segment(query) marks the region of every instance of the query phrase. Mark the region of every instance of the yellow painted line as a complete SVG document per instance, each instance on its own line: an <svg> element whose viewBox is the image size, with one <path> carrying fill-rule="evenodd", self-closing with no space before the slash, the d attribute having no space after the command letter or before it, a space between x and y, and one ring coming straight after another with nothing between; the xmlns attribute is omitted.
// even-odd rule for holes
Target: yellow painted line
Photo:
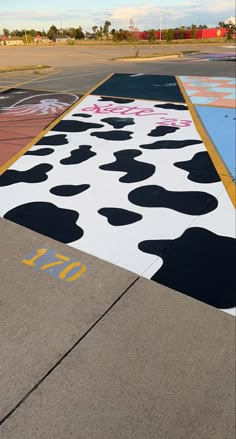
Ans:
<svg viewBox="0 0 236 439"><path fill-rule="evenodd" d="M74 108L79 104L94 90L99 86L101 85L110 78L113 74L113 73L109 75L103 80L98 84L96 85L85 94L84 94L82 98L77 101L64 112L57 118L47 126L47 128L43 130L35 137L23 148L3 165L0 168L0 175L2 174L14 163L32 147L36 143L47 133Z"/></svg>
<svg viewBox="0 0 236 439"><path fill-rule="evenodd" d="M24 85L38 81L43 79L49 76L54 75L57 73L59 73L59 71L55 71L47 74L43 76L40 75L40 77L33 79L22 82L16 83L12 86L4 88L6 89L1 90L1 92L10 90L14 88L18 88Z"/></svg>
<svg viewBox="0 0 236 439"><path fill-rule="evenodd" d="M231 181L227 187L227 188L228 195L230 191L232 198L230 197L231 200L235 208L236 206L236 187L235 180Z"/></svg>
<svg viewBox="0 0 236 439"><path fill-rule="evenodd" d="M206 147L216 169L221 178L222 181L234 207L236 207L235 192L234 188L236 183L229 184L230 180L232 182L233 179L228 170L216 148L210 137L206 131L201 120L196 111L193 104L188 96L182 83L176 75L176 79L187 104L191 115L197 130L203 142Z"/></svg>

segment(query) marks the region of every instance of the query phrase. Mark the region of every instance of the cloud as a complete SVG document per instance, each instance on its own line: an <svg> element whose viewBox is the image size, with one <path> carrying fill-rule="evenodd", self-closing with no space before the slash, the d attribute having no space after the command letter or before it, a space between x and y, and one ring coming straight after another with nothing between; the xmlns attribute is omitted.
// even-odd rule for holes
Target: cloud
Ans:
<svg viewBox="0 0 236 439"><path fill-rule="evenodd" d="M127 28L131 17L134 21L136 26L140 28L144 28L148 29L152 28L158 28L160 21L160 9L162 24L168 23L168 27L179 25L180 21L186 25L191 25L192 23L203 24L207 24L211 22L215 23L213 26L218 24L219 21L224 21L225 16L232 14L234 11L231 0L215 0L214 2L207 0L185 0L177 2L172 1L158 4L158 6L153 4L147 5L137 5L136 7L124 6L113 8L109 17L113 27L118 27L116 26Z"/></svg>
<svg viewBox="0 0 236 439"><path fill-rule="evenodd" d="M236 23L236 18L232 16L230 16L226 21L225 19L225 23L231 23L235 25Z"/></svg>
<svg viewBox="0 0 236 439"><path fill-rule="evenodd" d="M135 7L133 8L129 7L125 7L115 8L112 12L110 18L110 19L115 20L127 20L132 17L141 17L149 15L153 9L158 9L156 8L151 8L148 6L138 6L140 7Z"/></svg>
<svg viewBox="0 0 236 439"><path fill-rule="evenodd" d="M147 5L143 6L132 7L126 7L125 6L116 8L113 9L108 19L112 22L112 25L116 27L118 26L128 28L130 19L134 20L136 26L147 29L153 27L158 28L160 20L160 13L162 21L168 20L168 22L180 19L180 17L187 16L187 12L183 13L182 11L176 11L176 9L168 7L169 8L162 9L159 7L151 5L152 6Z"/></svg>
<svg viewBox="0 0 236 439"><path fill-rule="evenodd" d="M141 30L154 28L158 29L160 25L160 9L161 11L161 25L165 27L175 27L181 24L187 26L193 23L200 24L205 24L209 26L216 26L220 20L225 22L226 18L234 15L234 7L232 0L166 0L156 4L153 2L144 4L144 0L142 4L135 5L134 1L130 6L123 5L106 9L102 8L102 4L91 10L89 7L82 9L73 8L65 10L53 9L49 6L49 10L12 10L0 11L0 17L2 25L9 28L30 27L49 27L54 23L58 28L62 19L63 27L73 26L77 28L80 24L84 29L91 29L93 25L102 26L106 20L112 21L111 27L117 29L122 28L127 29L131 18L134 20L135 26Z"/></svg>
<svg viewBox="0 0 236 439"><path fill-rule="evenodd" d="M53 20L58 19L62 16L66 18L77 18L79 13L79 15L83 15L83 17L87 15L89 18L90 14L90 10L77 11L79 10L71 10L61 11L57 10L55 13L55 10L40 11L40 12L32 10L17 10L13 11L7 11L1 12L0 16L1 20L11 20L13 19L24 20L25 22L26 16L28 21L30 20L49 21Z"/></svg>
<svg viewBox="0 0 236 439"><path fill-rule="evenodd" d="M203 6L204 10L208 12L209 13L213 12L214 14L217 13L223 13L229 11L233 11L235 7L235 6L231 0L216 0L213 2L209 2L205 1Z"/></svg>

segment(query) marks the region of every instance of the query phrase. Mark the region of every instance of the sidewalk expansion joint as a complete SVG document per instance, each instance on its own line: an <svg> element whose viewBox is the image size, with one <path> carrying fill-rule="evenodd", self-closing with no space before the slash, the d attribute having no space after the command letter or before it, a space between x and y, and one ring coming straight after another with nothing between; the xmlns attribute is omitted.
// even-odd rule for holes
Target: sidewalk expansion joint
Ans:
<svg viewBox="0 0 236 439"><path fill-rule="evenodd" d="M61 364L63 360L67 358L68 356L79 344L100 322L114 307L123 297L133 286L140 278L138 275L137 277L122 293L107 309L92 325L74 344L56 363L32 388L15 406L12 410L5 415L0 421L0 426L7 421L7 420L28 398L44 381L48 377L49 377L54 370Z"/></svg>

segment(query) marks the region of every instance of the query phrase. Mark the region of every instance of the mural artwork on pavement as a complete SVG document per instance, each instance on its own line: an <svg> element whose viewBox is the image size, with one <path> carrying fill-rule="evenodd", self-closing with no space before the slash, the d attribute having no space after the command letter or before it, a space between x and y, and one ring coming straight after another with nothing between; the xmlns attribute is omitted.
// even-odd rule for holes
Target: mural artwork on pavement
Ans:
<svg viewBox="0 0 236 439"><path fill-rule="evenodd" d="M93 91L92 94L97 95L103 95L105 101L107 97L115 97L132 98L150 100L155 100L173 102L184 102L183 96L180 90L175 76L164 75L132 74L118 73L111 76L108 80Z"/></svg>
<svg viewBox="0 0 236 439"><path fill-rule="evenodd" d="M197 113L213 145L226 169L227 174L231 176L235 181L235 173L236 153L235 149L236 139L235 123L236 119L235 106L235 92L236 82L235 78L215 77L211 78L191 76L179 76L182 83L189 98L194 106ZM215 163L218 169L217 159Z"/></svg>
<svg viewBox="0 0 236 439"><path fill-rule="evenodd" d="M13 89L0 93L0 140L1 144L0 155L0 167L3 165L24 147L37 135L57 117L65 111L69 107L78 100L78 96L65 93L45 93L33 90Z"/></svg>
<svg viewBox="0 0 236 439"><path fill-rule="evenodd" d="M236 147L235 149L236 141L236 131L235 127L236 121L236 114L235 109L231 108L225 108L206 106L198 106L198 104L195 108L205 128L213 142L219 153L224 163L227 168L229 174L235 179L236 177Z"/></svg>
<svg viewBox="0 0 236 439"><path fill-rule="evenodd" d="M203 302L231 313L235 303L235 279L233 261L235 250L235 235L234 208L222 182L197 131L187 106L182 98L175 102L169 92L169 99L152 101L133 99L121 99L90 95L79 103L23 156L0 177L0 215L7 219L160 283ZM181 96L179 88L175 96Z"/></svg>
<svg viewBox="0 0 236 439"><path fill-rule="evenodd" d="M207 77L191 76L181 76L179 77L182 82L187 93L191 100L194 105L201 104L205 105L209 104L212 106L230 107L235 108L235 87L236 83L235 78L215 77L211 78Z"/></svg>

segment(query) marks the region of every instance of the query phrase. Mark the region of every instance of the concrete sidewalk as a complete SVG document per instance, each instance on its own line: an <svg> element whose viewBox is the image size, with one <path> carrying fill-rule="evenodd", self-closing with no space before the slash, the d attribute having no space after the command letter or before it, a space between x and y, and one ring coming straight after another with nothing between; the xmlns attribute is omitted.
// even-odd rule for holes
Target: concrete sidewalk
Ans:
<svg viewBox="0 0 236 439"><path fill-rule="evenodd" d="M235 346L235 322L234 317L120 268L7 221L0 219L1 230L2 266L0 293L1 299L0 341L0 407L1 419L0 436L4 439L52 438L97 439L135 438L162 439L233 439L235 435L235 392L234 388ZM88 270L74 282L66 283L56 275L52 277L49 271L26 265L22 260L30 260L29 254L41 248L49 249L66 257L78 260L87 266Z"/></svg>

